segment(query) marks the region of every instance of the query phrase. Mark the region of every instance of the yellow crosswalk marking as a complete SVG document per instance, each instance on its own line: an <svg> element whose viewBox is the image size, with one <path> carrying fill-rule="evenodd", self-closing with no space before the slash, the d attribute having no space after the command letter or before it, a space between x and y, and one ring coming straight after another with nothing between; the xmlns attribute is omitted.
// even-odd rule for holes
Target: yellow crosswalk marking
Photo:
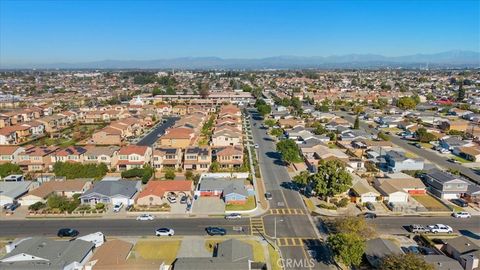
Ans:
<svg viewBox="0 0 480 270"><path fill-rule="evenodd" d="M277 245L280 247L300 246L320 246L320 244L321 244L319 239L303 238L277 238L276 241Z"/></svg>
<svg viewBox="0 0 480 270"><path fill-rule="evenodd" d="M269 214L274 215L305 215L305 214L304 210L300 209L290 208L280 208L278 209L270 209Z"/></svg>

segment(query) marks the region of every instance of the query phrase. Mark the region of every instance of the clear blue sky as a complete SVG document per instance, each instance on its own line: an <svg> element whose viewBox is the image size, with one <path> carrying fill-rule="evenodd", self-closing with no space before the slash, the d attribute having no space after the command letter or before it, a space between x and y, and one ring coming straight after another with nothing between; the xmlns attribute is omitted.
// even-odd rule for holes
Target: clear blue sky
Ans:
<svg viewBox="0 0 480 270"><path fill-rule="evenodd" d="M191 1L74 1L42 1L0 0L0 61L4 64L74 62L94 61L107 59L126 60L136 60L169 58L189 56L214 56L230 58L256 58L283 55L312 56L326 56L335 54L370 53L394 56L418 53L432 53L450 50L480 50L480 6L479 1L365 1L267 1L263 2L253 1Z"/></svg>

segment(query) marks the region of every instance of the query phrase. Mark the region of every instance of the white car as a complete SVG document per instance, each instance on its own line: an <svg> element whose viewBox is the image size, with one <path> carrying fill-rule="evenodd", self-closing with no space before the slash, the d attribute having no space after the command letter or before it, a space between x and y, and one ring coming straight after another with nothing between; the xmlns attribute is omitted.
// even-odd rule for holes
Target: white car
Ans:
<svg viewBox="0 0 480 270"><path fill-rule="evenodd" d="M442 224L436 224L434 225L429 225L428 228L429 229L431 233L453 233L453 229L450 226Z"/></svg>
<svg viewBox="0 0 480 270"><path fill-rule="evenodd" d="M471 218L471 214L467 212L456 212L452 214L453 217L458 218Z"/></svg>
<svg viewBox="0 0 480 270"><path fill-rule="evenodd" d="M233 214L229 214L225 216L225 219L240 219L242 217L241 214L237 213L231 213Z"/></svg>
<svg viewBox="0 0 480 270"><path fill-rule="evenodd" d="M136 219L136 220L141 221L150 221L154 219L153 215L147 214L143 214L139 216Z"/></svg>
<svg viewBox="0 0 480 270"><path fill-rule="evenodd" d="M160 228L155 231L155 235L158 236L173 236L174 234L174 230L169 228Z"/></svg>
<svg viewBox="0 0 480 270"><path fill-rule="evenodd" d="M259 147L258 143L257 145L256 143L254 146L255 149L258 149Z"/></svg>
<svg viewBox="0 0 480 270"><path fill-rule="evenodd" d="M113 211L115 212L119 212L123 207L123 203L117 203L119 204L115 204L113 207Z"/></svg>

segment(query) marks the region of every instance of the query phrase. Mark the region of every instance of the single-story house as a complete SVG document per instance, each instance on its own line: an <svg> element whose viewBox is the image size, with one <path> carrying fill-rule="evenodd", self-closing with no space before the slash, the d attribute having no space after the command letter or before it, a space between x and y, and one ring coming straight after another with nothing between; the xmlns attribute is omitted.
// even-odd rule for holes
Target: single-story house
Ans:
<svg viewBox="0 0 480 270"><path fill-rule="evenodd" d="M130 205L134 203L134 197L141 188L141 181L121 180L115 181L100 181L94 184L92 188L86 191L80 198L81 202L85 204L94 204L98 203L113 204L123 203L125 205Z"/></svg>
<svg viewBox="0 0 480 270"><path fill-rule="evenodd" d="M230 204L243 204L247 201L249 194L245 186L244 179L218 178L204 178L200 181L197 192L201 196L212 196L223 197L225 203Z"/></svg>
<svg viewBox="0 0 480 270"><path fill-rule="evenodd" d="M30 190L35 188L38 184L34 182L30 181L11 182L1 181L0 182L0 206L4 206L4 205L9 203L13 203L13 201L17 200L22 196L29 192Z"/></svg>
<svg viewBox="0 0 480 270"><path fill-rule="evenodd" d="M448 239L447 243L444 248L446 254L459 261L462 266L465 270L469 270L478 269L480 262L480 247L472 241L466 236L460 236L452 239Z"/></svg>
<svg viewBox="0 0 480 270"><path fill-rule="evenodd" d="M52 181L46 182L42 184L37 188L31 191L20 199L21 205L30 205L34 204L38 202L46 202L46 200L50 195L55 194L60 196L64 196L68 198L72 198L74 194L82 194L90 188L92 184L91 180L76 179L78 180Z"/></svg>
<svg viewBox="0 0 480 270"><path fill-rule="evenodd" d="M375 268L379 268L381 264L384 257L391 255L398 255L403 254L402 250L393 242L389 240L380 238L376 238L367 241L366 244L365 255L369 263Z"/></svg>
<svg viewBox="0 0 480 270"><path fill-rule="evenodd" d="M379 198L380 194L380 193L370 186L367 182L362 179L358 181L354 184L350 190L352 201L356 202L357 203L376 202L378 196Z"/></svg>
<svg viewBox="0 0 480 270"><path fill-rule="evenodd" d="M59 270L82 269L83 265L87 262L92 255L95 245L93 242L76 239L68 241L57 241L43 237L29 237L10 244L7 250L7 254L0 258L0 269L7 270L12 269L40 269Z"/></svg>
<svg viewBox="0 0 480 270"><path fill-rule="evenodd" d="M161 181L149 181L137 197L136 204L141 205L160 205L166 202L165 198L167 194L172 192L176 194L183 193L188 196L192 197L194 186L193 181L187 180L163 180Z"/></svg>
<svg viewBox="0 0 480 270"><path fill-rule="evenodd" d="M388 178L379 178L375 179L374 184L375 188L380 191L382 195L384 200L395 203L404 203L408 202L410 195L415 194L413 195L426 194L426 187L420 179L410 177L412 178L400 178L396 179Z"/></svg>

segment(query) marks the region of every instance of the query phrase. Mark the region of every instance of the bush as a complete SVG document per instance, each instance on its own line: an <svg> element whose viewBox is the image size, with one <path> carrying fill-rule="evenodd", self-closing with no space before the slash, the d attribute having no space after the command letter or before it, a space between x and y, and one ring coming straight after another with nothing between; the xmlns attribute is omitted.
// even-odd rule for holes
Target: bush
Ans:
<svg viewBox="0 0 480 270"><path fill-rule="evenodd" d="M22 172L19 165L14 164L10 163L0 164L0 177L2 177L2 178L12 174L22 174Z"/></svg>
<svg viewBox="0 0 480 270"><path fill-rule="evenodd" d="M188 180L192 180L194 176L192 171L189 170L185 172L185 178Z"/></svg>
<svg viewBox="0 0 480 270"><path fill-rule="evenodd" d="M337 207L341 208L346 207L349 203L349 199L347 198L343 198L335 204Z"/></svg>
<svg viewBox="0 0 480 270"><path fill-rule="evenodd" d="M53 169L55 176L63 176L68 179L83 178L91 178L100 179L105 176L108 171L108 169L106 165L102 163L98 164L88 164L72 163L58 162L54 164Z"/></svg>
<svg viewBox="0 0 480 270"><path fill-rule="evenodd" d="M37 211L46 207L47 205L45 203L41 202L36 202L38 203L33 204L28 207L28 210L33 211Z"/></svg>
<svg viewBox="0 0 480 270"><path fill-rule="evenodd" d="M126 179L135 178L140 178L142 179L142 183L145 184L152 178L154 171L153 167L147 166L143 167L145 168L136 168L125 171L124 170L121 174L122 178L128 178Z"/></svg>
<svg viewBox="0 0 480 270"><path fill-rule="evenodd" d="M173 169L169 169L167 170L166 170L164 175L165 179L170 180L174 180L175 178L175 171Z"/></svg>
<svg viewBox="0 0 480 270"><path fill-rule="evenodd" d="M334 205L329 205L321 203L317 206L320 208L331 210L337 210L337 207Z"/></svg>
<svg viewBox="0 0 480 270"><path fill-rule="evenodd" d="M105 208L105 204L103 203L98 203L95 205L95 209L99 210L103 210Z"/></svg>

